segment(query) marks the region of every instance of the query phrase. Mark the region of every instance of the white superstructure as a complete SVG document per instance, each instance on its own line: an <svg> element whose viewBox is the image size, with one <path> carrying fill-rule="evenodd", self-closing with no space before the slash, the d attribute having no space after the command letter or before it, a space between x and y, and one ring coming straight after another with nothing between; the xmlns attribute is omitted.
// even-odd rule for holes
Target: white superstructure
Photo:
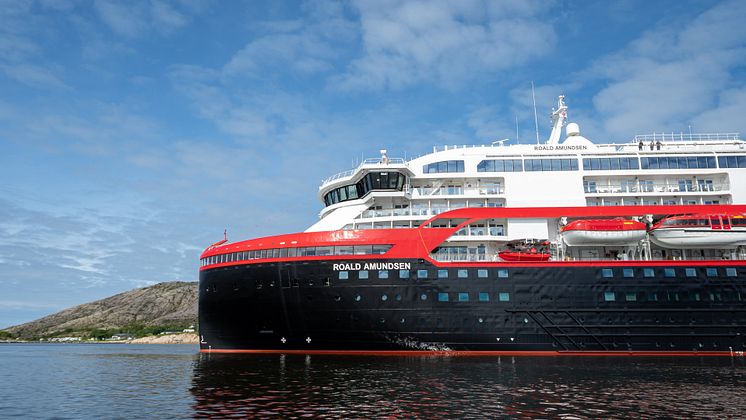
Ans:
<svg viewBox="0 0 746 420"><path fill-rule="evenodd" d="M568 108L560 95L557 108L552 114L553 129L547 143L506 145L504 140L488 145L463 145L436 147L432 153L408 161L388 157L383 149L381 158L366 160L356 168L333 176L323 181L317 194L326 205L317 222L308 231L415 227L433 216L449 210L466 207L558 207L639 205L746 204L746 143L735 133L692 134L670 133L636 136L631 142L619 144L596 144L581 136L579 126L574 123L565 124ZM555 238L558 232L558 222L542 219L517 219L513 220L487 220L479 225L466 227L453 242L476 243L489 247L490 242L502 243L519 238ZM566 136L559 141L564 127Z"/></svg>

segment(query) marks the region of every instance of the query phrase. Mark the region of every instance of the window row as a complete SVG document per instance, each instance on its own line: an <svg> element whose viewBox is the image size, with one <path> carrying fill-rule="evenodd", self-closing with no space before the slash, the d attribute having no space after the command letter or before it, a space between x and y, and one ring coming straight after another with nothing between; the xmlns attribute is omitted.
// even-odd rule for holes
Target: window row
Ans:
<svg viewBox="0 0 746 420"><path fill-rule="evenodd" d="M242 251L206 257L201 259L201 266L224 263L258 259L280 258L293 257L318 256L343 255L378 255L385 254L393 245L385 244L387 245L361 245L331 246L280 248L246 251Z"/></svg>
<svg viewBox="0 0 746 420"><path fill-rule="evenodd" d="M566 158L564 159L525 159L524 163L525 171L578 171L578 163L577 159L570 159Z"/></svg>
<svg viewBox="0 0 746 420"><path fill-rule="evenodd" d="M637 157L615 157L611 158L583 158L583 170L616 170L639 169L638 161Z"/></svg>
<svg viewBox="0 0 746 420"><path fill-rule="evenodd" d="M671 278L675 278L683 272L683 276L688 277L696 277L703 273L708 277L717 277L721 276L730 277L738 277L738 270L732 267L722 268L711 267L701 268L688 268L678 269L670 267L660 269L650 268L641 268L642 276L648 278L657 277L656 272L663 277ZM636 277L636 272L639 273L641 269L627 268L622 268L621 272L622 277L628 278L632 278ZM606 278L613 278L620 272L610 268L601 268L601 277Z"/></svg>
<svg viewBox="0 0 746 420"><path fill-rule="evenodd" d="M720 168L746 168L746 155L741 155L739 156L722 156L718 157L718 161Z"/></svg>
<svg viewBox="0 0 746 420"><path fill-rule="evenodd" d="M363 197L369 192L373 190L396 190L401 191L406 181L405 175L395 171L387 172L371 172L367 174L359 181L355 184L343 186L330 191L324 197L324 201L327 206L341 202L355 199Z"/></svg>
<svg viewBox="0 0 746 420"><path fill-rule="evenodd" d="M468 269L439 269L434 273L430 270L425 269L413 270L403 269L398 271L398 279L410 279L414 273L415 278L420 279L436 278L440 279L451 278L470 278L470 274ZM492 273L492 278L508 278L509 274L508 269L497 269ZM477 269L472 271L472 277L475 270L477 278L490 278L490 269ZM369 270L359 270L352 273L357 273L357 278L365 280L370 278L370 274ZM377 274L377 279L390 279L389 270L372 271ZM350 279L350 271L338 271L338 279L345 280Z"/></svg>
<svg viewBox="0 0 746 420"><path fill-rule="evenodd" d="M438 292L438 302L445 302L453 301L464 302L469 302L472 296L469 292L454 292L450 293L446 292ZM475 294L476 300L480 302L490 302L490 294L487 292L479 292ZM500 302L510 302L510 292L497 292L497 300Z"/></svg>
<svg viewBox="0 0 746 420"><path fill-rule="evenodd" d="M632 302L644 301L649 302L698 302L702 301L717 302L743 302L743 297L740 292L727 290L707 292L700 291L678 292L623 292L607 291L603 293L603 301L608 302L615 302L619 301Z"/></svg>
<svg viewBox="0 0 746 420"><path fill-rule="evenodd" d="M702 169L717 168L715 157L709 156L691 156L687 157L640 157L641 169Z"/></svg>
<svg viewBox="0 0 746 420"><path fill-rule="evenodd" d="M436 162L429 164L423 166L423 173L457 173L464 172L464 160L450 160L448 161L444 161Z"/></svg>
<svg viewBox="0 0 746 420"><path fill-rule="evenodd" d="M484 160L480 162L477 166L477 172L523 172L523 165L521 159L502 159L500 160Z"/></svg>

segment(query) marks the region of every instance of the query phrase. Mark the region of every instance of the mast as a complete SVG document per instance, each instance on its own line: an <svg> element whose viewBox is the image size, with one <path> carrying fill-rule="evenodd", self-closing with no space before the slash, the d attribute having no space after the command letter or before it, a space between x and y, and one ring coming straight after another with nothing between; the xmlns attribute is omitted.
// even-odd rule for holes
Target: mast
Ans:
<svg viewBox="0 0 746 420"><path fill-rule="evenodd" d="M558 145L561 134L562 127L564 126L567 116L567 107L564 101L564 95L560 95L558 98L558 102L557 109L552 111L552 121L553 127L548 141L547 142L548 145Z"/></svg>

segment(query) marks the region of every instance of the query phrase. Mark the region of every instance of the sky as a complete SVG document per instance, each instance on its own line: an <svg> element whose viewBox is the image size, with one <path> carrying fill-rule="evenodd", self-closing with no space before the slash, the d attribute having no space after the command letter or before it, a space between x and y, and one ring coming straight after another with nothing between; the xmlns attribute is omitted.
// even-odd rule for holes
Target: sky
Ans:
<svg viewBox="0 0 746 420"><path fill-rule="evenodd" d="M164 281L197 281L199 253L227 233L230 241L303 230L315 222L323 205L316 195L320 181L386 149L390 157L417 157L443 144L483 144L510 137L510 144L536 142L530 84L534 84L541 141L550 133L549 113L559 94L566 95L570 121L579 123L583 135L598 143L630 141L635 134L665 132L746 132L746 1L673 0L573 1L568 0L420 1L218 1L196 0L150 1L0 0L0 329L119 292Z"/></svg>

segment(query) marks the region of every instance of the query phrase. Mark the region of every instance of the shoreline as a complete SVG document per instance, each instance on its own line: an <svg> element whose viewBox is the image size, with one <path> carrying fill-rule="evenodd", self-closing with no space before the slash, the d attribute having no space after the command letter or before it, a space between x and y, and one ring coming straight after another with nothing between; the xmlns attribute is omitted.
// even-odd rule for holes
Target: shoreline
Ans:
<svg viewBox="0 0 746 420"><path fill-rule="evenodd" d="M177 334L171 334L148 336L125 340L99 340L91 341L87 340L71 341L51 341L47 340L43 341L35 340L1 340L0 344L17 344L28 343L51 344L190 344L199 345L199 336L194 333L179 333Z"/></svg>

